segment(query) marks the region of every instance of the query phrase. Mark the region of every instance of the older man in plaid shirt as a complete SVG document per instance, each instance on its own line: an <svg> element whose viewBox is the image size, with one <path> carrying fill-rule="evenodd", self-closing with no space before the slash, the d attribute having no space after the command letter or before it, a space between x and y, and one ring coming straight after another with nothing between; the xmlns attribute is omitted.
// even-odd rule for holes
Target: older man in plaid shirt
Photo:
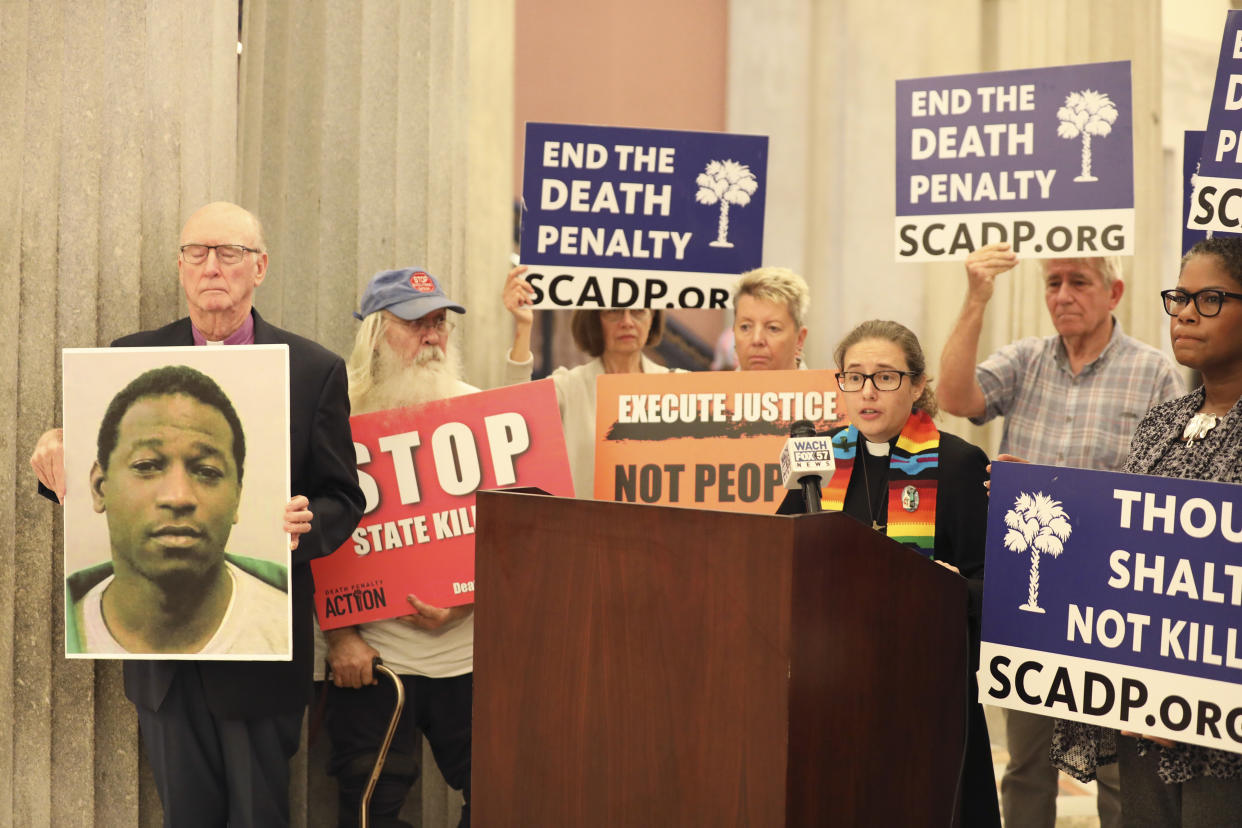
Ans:
<svg viewBox="0 0 1242 828"><path fill-rule="evenodd" d="M942 352L937 393L943 410L981 425L997 416L1006 417L999 452L1042 464L1117 471L1123 467L1134 428L1152 405L1185 393L1172 363L1161 352L1124 334L1112 312L1124 293L1119 257L1044 260L1045 299L1057 336L1029 337L1005 346L976 366L975 362L985 309L992 295L995 277L1015 267L1018 258L1007 243L983 246L967 258L968 290L964 306ZM1057 771L1048 760L1053 724L1052 718L1007 709L1006 728L1010 758L1002 783L1002 807L1006 828L1053 828L1056 817ZM1116 764L1099 770L1098 807L1102 828L1120 826L1120 805Z"/></svg>

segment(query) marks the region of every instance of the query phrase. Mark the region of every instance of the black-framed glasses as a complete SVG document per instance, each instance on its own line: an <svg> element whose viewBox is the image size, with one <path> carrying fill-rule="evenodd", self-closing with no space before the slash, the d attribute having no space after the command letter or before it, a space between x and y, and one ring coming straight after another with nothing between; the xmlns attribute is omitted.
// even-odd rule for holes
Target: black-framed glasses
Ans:
<svg viewBox="0 0 1242 828"><path fill-rule="evenodd" d="M196 265L204 262L211 250L215 250L219 263L223 265L234 265L242 261L246 253L258 253L262 251L239 244L206 245L202 244L193 243L180 246L180 251L183 258L187 263Z"/></svg>
<svg viewBox="0 0 1242 828"><path fill-rule="evenodd" d="M866 381L870 379L876 391L890 391L898 389L901 385L904 377L918 377L918 372L891 370L883 370L868 374L857 372L837 372L835 376L840 390L844 392L856 392L862 390Z"/></svg>
<svg viewBox="0 0 1242 828"><path fill-rule="evenodd" d="M1192 302L1200 315L1204 317L1213 317L1219 314L1226 297L1236 299L1242 299L1242 294L1216 289L1209 288L1193 293L1180 289L1172 289L1161 291L1165 312L1171 316L1176 316Z"/></svg>

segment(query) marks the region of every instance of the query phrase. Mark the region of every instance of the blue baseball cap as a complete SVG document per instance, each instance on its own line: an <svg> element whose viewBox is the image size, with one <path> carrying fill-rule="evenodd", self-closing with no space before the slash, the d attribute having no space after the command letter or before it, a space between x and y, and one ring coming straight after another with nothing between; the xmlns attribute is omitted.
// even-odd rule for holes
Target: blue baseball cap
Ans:
<svg viewBox="0 0 1242 828"><path fill-rule="evenodd" d="M387 310L404 320L415 320L435 311L444 308L465 314L465 308L449 300L437 280L424 270L417 268L382 271L374 275L365 289L360 304L361 312L354 311L353 315L360 320L378 311Z"/></svg>

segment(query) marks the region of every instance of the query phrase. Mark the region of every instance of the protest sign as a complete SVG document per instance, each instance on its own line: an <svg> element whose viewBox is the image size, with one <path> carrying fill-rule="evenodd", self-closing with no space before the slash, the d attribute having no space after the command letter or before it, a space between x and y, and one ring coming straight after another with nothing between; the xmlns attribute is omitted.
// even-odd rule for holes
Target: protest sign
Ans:
<svg viewBox="0 0 1242 828"><path fill-rule="evenodd" d="M1193 230L1238 232L1242 219L1242 159L1242 34L1242 11L1232 9L1227 14L1206 131L1202 143L1197 183L1186 227Z"/></svg>
<svg viewBox="0 0 1242 828"><path fill-rule="evenodd" d="M686 374L613 374L600 376L597 384L595 494L597 499L774 514L786 492L781 483L780 455L794 420L811 420L819 431L845 423L833 371L791 371L709 372Z"/></svg>
<svg viewBox="0 0 1242 828"><path fill-rule="evenodd" d="M364 515L352 538L331 555L311 562L316 588L316 609L321 628L328 629L398 616L411 612L406 596L411 593L433 606L450 607L474 601L474 562L475 494L478 490L530 485L555 495L574 495L554 387L550 379L393 410L358 415L351 418L360 484L367 499Z"/></svg>
<svg viewBox="0 0 1242 828"><path fill-rule="evenodd" d="M964 260L970 252L989 243L1006 242L1026 258L1128 254L1133 250L1134 206L1130 62L1113 62L897 81L897 155L895 249L897 262Z"/></svg>
<svg viewBox="0 0 1242 828"><path fill-rule="evenodd" d="M1198 181L1201 154L1205 132L1201 130L1188 130L1184 132L1182 210L1183 227L1181 251L1183 255L1196 243L1207 238L1207 231L1199 228L1192 229L1190 219L1194 200L1195 188Z"/></svg>
<svg viewBox="0 0 1242 828"><path fill-rule="evenodd" d="M189 347L63 349L65 500L64 506L65 650L68 658L111 658L282 661L291 659L290 554L284 518L289 492L288 348L284 345ZM108 595L106 623L103 594Z"/></svg>
<svg viewBox="0 0 1242 828"><path fill-rule="evenodd" d="M1242 753L1242 643L1239 638L1242 598L1242 486L1172 478L995 462L991 480L979 695L982 702Z"/></svg>
<svg viewBox="0 0 1242 828"><path fill-rule="evenodd" d="M534 289L535 308L725 308L735 275L761 265L768 139L762 136L539 123L526 124L520 260L531 268L525 277Z"/></svg>

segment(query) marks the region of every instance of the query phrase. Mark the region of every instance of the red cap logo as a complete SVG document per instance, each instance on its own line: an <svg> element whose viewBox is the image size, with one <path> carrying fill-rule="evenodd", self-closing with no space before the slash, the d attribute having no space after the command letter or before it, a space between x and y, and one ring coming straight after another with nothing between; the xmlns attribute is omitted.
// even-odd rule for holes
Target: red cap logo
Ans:
<svg viewBox="0 0 1242 828"><path fill-rule="evenodd" d="M410 276L409 281L411 287L415 290L421 293L433 293L436 289L435 284L431 278L427 273L420 271L416 271Z"/></svg>

